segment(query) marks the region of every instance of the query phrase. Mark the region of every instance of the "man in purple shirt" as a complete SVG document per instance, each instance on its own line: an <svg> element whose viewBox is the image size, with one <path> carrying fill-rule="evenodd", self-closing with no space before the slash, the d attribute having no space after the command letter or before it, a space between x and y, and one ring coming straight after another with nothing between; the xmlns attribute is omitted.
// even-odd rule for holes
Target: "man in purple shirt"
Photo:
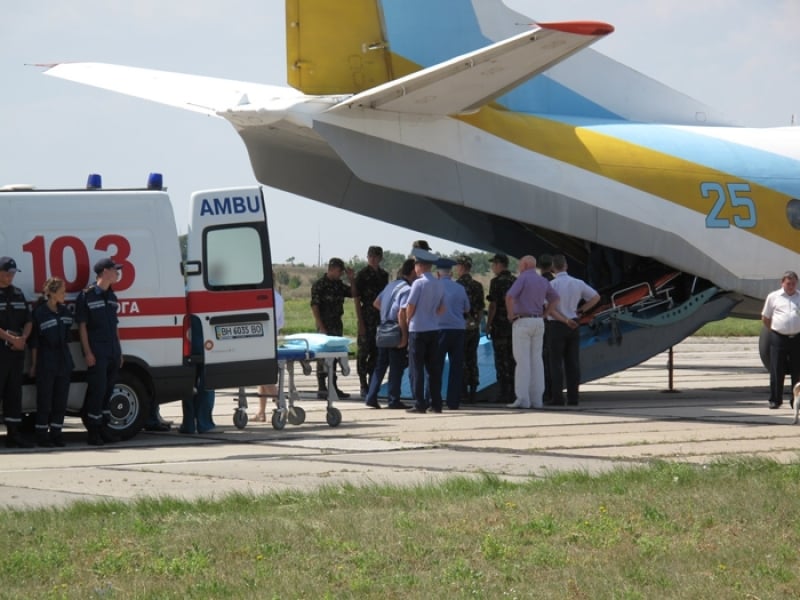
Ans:
<svg viewBox="0 0 800 600"><path fill-rule="evenodd" d="M411 286L406 306L409 335L408 345L409 359L409 372L415 404L407 412L426 413L429 404L425 396L425 374L427 371L432 411L438 413L442 412L442 397L441 392L442 366L439 356L438 344L439 330L439 317L444 311L444 285L431 274L432 265L439 257L433 253L417 248L412 253L415 259L415 271L418 277Z"/></svg>
<svg viewBox="0 0 800 600"><path fill-rule="evenodd" d="M519 260L520 274L507 293L505 298L508 318L512 323L512 346L514 358L516 362L515 377L515 391L517 399L514 403L506 405L510 408L542 408L545 383L542 354L544 333L544 318L555 311L559 297L548 281L536 272L536 259L528 254Z"/></svg>

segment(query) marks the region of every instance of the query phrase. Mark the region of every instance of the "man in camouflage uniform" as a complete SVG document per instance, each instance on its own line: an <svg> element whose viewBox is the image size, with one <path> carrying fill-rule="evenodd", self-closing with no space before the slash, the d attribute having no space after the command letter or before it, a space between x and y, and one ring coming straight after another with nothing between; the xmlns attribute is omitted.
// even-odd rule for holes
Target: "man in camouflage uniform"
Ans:
<svg viewBox="0 0 800 600"><path fill-rule="evenodd" d="M487 329L493 343L495 366L499 391L496 401L500 403L509 403L515 401L514 386L514 373L516 366L512 349L512 327L508 318L505 300L506 294L516 279L508 270L509 259L505 254L496 254L491 260L491 267L495 276L490 282L489 293L487 297L488 302Z"/></svg>
<svg viewBox="0 0 800 600"><path fill-rule="evenodd" d="M383 249L378 246L370 246L367 253L367 265L356 274L353 293L356 309L358 332L357 370L359 378L362 398L366 397L369 386L369 379L374 371L378 350L376 344L376 331L380 321L380 311L373 306L375 300L383 289L388 285L389 275L380 265L383 258Z"/></svg>
<svg viewBox="0 0 800 600"><path fill-rule="evenodd" d="M339 258L331 258L328 264L327 272L312 285L310 304L318 332L324 334L332 336L343 336L343 325L342 321L344 298L353 296L353 269L345 269L345 263ZM325 360L317 360L318 397L322 399L327 398ZM335 387L338 398L348 398L349 394L340 391L336 385L335 362L334 371L331 375L331 384ZM346 284L340 279L345 272L350 284Z"/></svg>
<svg viewBox="0 0 800 600"><path fill-rule="evenodd" d="M465 402L473 403L479 382L479 371L477 359L477 352L480 336L480 324L485 306L484 297L484 289L481 283L473 279L471 275L472 262L469 256L461 255L456 259L456 266L458 277L456 282L464 287L470 304L470 311L466 321L463 380L463 385L466 391Z"/></svg>

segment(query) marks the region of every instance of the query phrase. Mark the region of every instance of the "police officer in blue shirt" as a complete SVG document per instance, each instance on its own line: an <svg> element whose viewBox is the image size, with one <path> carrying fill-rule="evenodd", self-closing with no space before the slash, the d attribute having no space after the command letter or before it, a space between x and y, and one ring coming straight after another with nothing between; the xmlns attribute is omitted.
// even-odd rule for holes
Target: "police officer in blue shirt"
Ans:
<svg viewBox="0 0 800 600"><path fill-rule="evenodd" d="M78 324L81 344L87 367L87 384L86 417L89 445L99 446L107 442L115 442L120 440L108 427L110 419L110 399L123 361L118 328L118 300L111 286L119 280L119 270L122 265L117 264L110 258L104 258L97 262L94 267L96 282L81 292L76 301L76 310L75 317Z"/></svg>
<svg viewBox="0 0 800 600"><path fill-rule="evenodd" d="M14 277L18 270L15 260L4 255L0 260L0 398L3 404L3 414L7 432L5 444L9 448L22 447L29 448L33 445L23 437L19 430L21 421L22 386L25 350L26 344L32 328L30 310L22 291L12 284Z"/></svg>
<svg viewBox="0 0 800 600"><path fill-rule="evenodd" d="M70 378L74 365L69 346L73 315L65 305L66 284L61 278L53 277L45 282L42 296L33 311L33 328L29 342L32 349L32 357L30 375L36 378L37 400L36 425L36 442L40 447L65 446L62 430L70 387Z"/></svg>

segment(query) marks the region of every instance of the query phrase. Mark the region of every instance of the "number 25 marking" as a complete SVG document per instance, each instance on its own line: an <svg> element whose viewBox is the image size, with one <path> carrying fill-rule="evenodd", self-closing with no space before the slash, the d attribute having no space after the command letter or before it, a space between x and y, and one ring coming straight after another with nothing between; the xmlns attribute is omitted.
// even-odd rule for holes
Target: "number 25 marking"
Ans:
<svg viewBox="0 0 800 600"><path fill-rule="evenodd" d="M702 197L716 200L706 218L706 228L730 228L730 220L719 215L728 202L732 208L744 207L744 216L737 214L733 215L734 226L741 228L750 228L755 227L757 221L755 205L749 195L751 190L748 183L729 183L724 187L721 183L711 182L702 182L700 188Z"/></svg>

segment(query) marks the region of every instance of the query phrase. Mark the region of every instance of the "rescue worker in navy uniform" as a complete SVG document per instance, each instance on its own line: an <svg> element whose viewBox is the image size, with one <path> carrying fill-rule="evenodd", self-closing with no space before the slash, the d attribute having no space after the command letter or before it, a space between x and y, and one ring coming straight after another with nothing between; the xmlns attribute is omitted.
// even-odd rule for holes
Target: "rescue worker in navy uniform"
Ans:
<svg viewBox="0 0 800 600"><path fill-rule="evenodd" d="M69 346L73 315L65 305L66 284L62 279L53 277L47 280L44 285L43 294L33 311L32 319L33 323L32 333L29 341L32 351L30 376L36 378L37 400L36 425L36 444L43 447L64 447L65 443L62 431L70 386L70 378L74 365Z"/></svg>
<svg viewBox="0 0 800 600"><path fill-rule="evenodd" d="M25 352L25 346L32 330L31 313L22 291L13 284L13 279L18 270L15 260L4 255L0 260L0 395L3 405L3 414L7 432L5 440L6 448L29 448L34 446L20 434L22 402L22 388Z"/></svg>
<svg viewBox="0 0 800 600"><path fill-rule="evenodd" d="M470 310L466 320L463 381L465 400L470 403L475 402L476 391L479 384L479 371L477 353L480 337L480 325L485 306L483 285L471 277L472 261L469 256L461 255L456 260L458 276L456 282L464 287L470 303Z"/></svg>
<svg viewBox="0 0 800 600"><path fill-rule="evenodd" d="M107 427L110 420L110 401L122 362L122 357L118 326L118 300L111 286L118 281L121 265L115 264L111 258L104 258L97 262L94 267L96 282L80 293L76 301L75 317L78 324L82 350L87 364L87 384L86 417L89 445L100 446L107 442L116 442L120 439Z"/></svg>
<svg viewBox="0 0 800 600"><path fill-rule="evenodd" d="M354 274L352 269L346 269L343 261L339 258L331 258L328 264L327 272L312 285L310 304L318 332L330 336L343 336L343 325L342 321L344 298L353 296L353 282ZM317 360L318 398L324 399L328 397L328 391L326 383L325 360ZM331 383L340 399L349 398L349 394L343 392L336 387L336 376L335 371L331 376ZM350 284L345 284L340 278L346 273ZM334 372L338 361L334 361Z"/></svg>
<svg viewBox="0 0 800 600"><path fill-rule="evenodd" d="M514 387L514 374L516 366L512 350L512 326L509 320L505 300L506 294L517 278L508 271L509 260L507 255L497 253L491 260L491 267L495 276L490 282L489 292L487 299L489 303L487 319L487 330L492 340L496 373L499 392L496 401L500 403L506 403L513 402L515 398Z"/></svg>
<svg viewBox="0 0 800 600"><path fill-rule="evenodd" d="M357 371L359 376L361 396L365 399L369 388L369 378L375 369L378 350L376 343L376 331L380 321L380 311L373 306L376 299L389 282L389 274L379 265L383 259L383 249L379 246L369 246L367 254L367 265L355 275L353 298L355 302L358 331Z"/></svg>

